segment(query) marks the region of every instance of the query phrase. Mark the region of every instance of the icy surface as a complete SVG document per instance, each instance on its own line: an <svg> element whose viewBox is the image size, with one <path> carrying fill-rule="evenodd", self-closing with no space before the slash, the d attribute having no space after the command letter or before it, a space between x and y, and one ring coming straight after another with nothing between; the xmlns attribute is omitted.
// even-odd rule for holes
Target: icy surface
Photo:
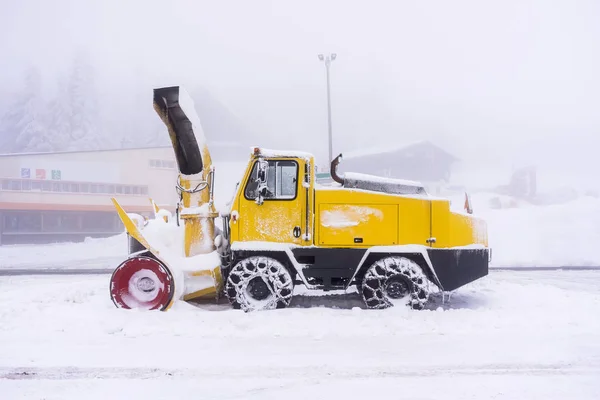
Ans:
<svg viewBox="0 0 600 400"><path fill-rule="evenodd" d="M229 309L227 304L197 306L180 302L167 313L115 309L107 295L108 276L70 277L0 277L0 344L0 397L10 399L98 399L115 398L298 399L317 398L336 399L395 398L421 399L567 399L592 400L600 397L600 272L559 271L555 272L493 272L490 276L457 291L448 304L423 311L413 311L400 307L384 310L364 310L356 293L343 298L336 291L305 296L300 288L288 309L249 313Z"/></svg>

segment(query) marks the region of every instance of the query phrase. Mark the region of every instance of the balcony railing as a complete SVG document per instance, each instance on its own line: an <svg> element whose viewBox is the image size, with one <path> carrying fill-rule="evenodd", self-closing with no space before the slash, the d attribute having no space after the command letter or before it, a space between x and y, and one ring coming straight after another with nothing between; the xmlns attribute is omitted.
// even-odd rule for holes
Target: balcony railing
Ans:
<svg viewBox="0 0 600 400"><path fill-rule="evenodd" d="M5 191L28 192L45 192L58 193L81 194L108 195L148 196L148 186L144 185L136 185L105 183L79 182L71 181L43 180L9 178L0 179L0 190Z"/></svg>

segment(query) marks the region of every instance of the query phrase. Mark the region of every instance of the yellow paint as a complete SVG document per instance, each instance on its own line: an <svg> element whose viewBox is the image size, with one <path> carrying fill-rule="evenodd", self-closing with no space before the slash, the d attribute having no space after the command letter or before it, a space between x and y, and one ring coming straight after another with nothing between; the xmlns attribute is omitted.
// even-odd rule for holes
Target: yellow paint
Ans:
<svg viewBox="0 0 600 400"><path fill-rule="evenodd" d="M216 296L217 292L216 288L214 287L209 287L195 292L184 295L183 298L184 301L188 301L194 299L198 299L208 297L214 298Z"/></svg>
<svg viewBox="0 0 600 400"><path fill-rule="evenodd" d="M336 204L320 203L318 207L319 224L318 222L319 237L318 244L322 246L353 246L394 245L398 244L398 205L392 204ZM357 244L356 241L363 241Z"/></svg>
<svg viewBox="0 0 600 400"><path fill-rule="evenodd" d="M398 245L413 244L443 248L447 248L477 244L488 247L486 222L473 216L450 211L450 200L413 196L405 196L353 189L314 187L314 177L312 173L309 194L309 231L312 237L312 241L305 241L292 235L294 226L299 226L305 232L306 196L302 181L305 162L303 158L285 158L299 164L298 194L295 200L265 200L262 205L244 197L244 192L254 164L259 156L255 154L250 160L232 203L232 211L238 211L238 221L230 221L232 243L239 241L259 241L292 243L299 245L313 245L321 247L362 248L378 245ZM348 216L348 223L344 226L328 226L327 219L335 211ZM362 243L356 243L354 238L363 238ZM278 160L284 158L274 157L265 160ZM309 160L312 166L315 160ZM351 220L358 222L352 225Z"/></svg>
<svg viewBox="0 0 600 400"><path fill-rule="evenodd" d="M127 214L115 198L111 198L113 204L116 209L119 216L128 234L135 239L147 249L151 251L153 254L158 255L158 250L152 248L150 245L142 235L136 225Z"/></svg>
<svg viewBox="0 0 600 400"><path fill-rule="evenodd" d="M151 197L150 199L149 199L152 205L154 212L156 218L156 214L159 212L159 208L158 206Z"/></svg>
<svg viewBox="0 0 600 400"><path fill-rule="evenodd" d="M157 215L160 209L157 204L156 204L152 198L150 198L150 203L151 203L154 214L154 216L155 219L159 216ZM165 222L168 222L168 217L165 215L163 218Z"/></svg>

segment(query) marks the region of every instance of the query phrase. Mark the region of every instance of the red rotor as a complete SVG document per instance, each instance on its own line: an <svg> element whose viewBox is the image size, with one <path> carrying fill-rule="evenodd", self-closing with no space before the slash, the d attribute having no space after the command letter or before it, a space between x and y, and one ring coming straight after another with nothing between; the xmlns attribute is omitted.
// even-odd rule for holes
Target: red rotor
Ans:
<svg viewBox="0 0 600 400"><path fill-rule="evenodd" d="M153 258L145 256L137 256L128 259L116 268L111 278L110 287L110 291L113 302L118 308L130 309L165 310L171 303L174 293L174 282L173 277L169 270L159 261Z"/></svg>

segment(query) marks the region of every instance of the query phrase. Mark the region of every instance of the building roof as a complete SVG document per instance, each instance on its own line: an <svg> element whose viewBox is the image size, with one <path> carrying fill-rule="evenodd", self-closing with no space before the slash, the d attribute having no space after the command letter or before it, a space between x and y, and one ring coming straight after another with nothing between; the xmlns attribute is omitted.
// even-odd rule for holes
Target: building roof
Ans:
<svg viewBox="0 0 600 400"><path fill-rule="evenodd" d="M396 143L389 143L384 146L379 146L360 149L343 153L343 159L349 160L350 159L354 159L383 154L400 152L419 146L429 146L444 154L452 160L457 160L457 158L443 149L427 140L422 140L413 142L400 144Z"/></svg>
<svg viewBox="0 0 600 400"><path fill-rule="evenodd" d="M47 155L62 154L85 153L108 152L131 151L161 149L172 149L172 145L168 145L164 146L156 146L117 148L108 149L86 150L72 150L66 151L44 152L34 152L12 153L0 153L0 157L30 156L35 155ZM246 148L246 146L242 146L238 143L233 141L206 141L210 151L211 146L218 147L242 147Z"/></svg>

